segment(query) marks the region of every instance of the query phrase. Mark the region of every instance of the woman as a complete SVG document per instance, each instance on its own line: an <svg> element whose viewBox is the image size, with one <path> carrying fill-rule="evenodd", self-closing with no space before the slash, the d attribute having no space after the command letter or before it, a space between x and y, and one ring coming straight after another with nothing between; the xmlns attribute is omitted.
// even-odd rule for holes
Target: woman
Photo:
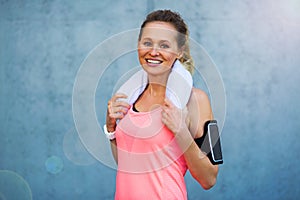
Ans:
<svg viewBox="0 0 300 200"><path fill-rule="evenodd" d="M126 95L117 93L109 100L108 105L105 130L110 135L112 151L118 165L115 199L187 199L187 195L184 178L187 168L191 174L204 189L209 189L215 184L219 166L212 165L206 154L202 152L193 139L202 137L204 123L213 118L210 102L206 94L200 89L192 88L189 100L185 108L181 110L172 103L166 95L167 82L174 63L178 60L190 70L192 70L192 61L189 54L188 37L187 27L180 15L169 10L158 10L149 14L141 27L138 44L138 55L140 64L148 76L148 84L136 101L131 105L121 100L128 97Z"/></svg>

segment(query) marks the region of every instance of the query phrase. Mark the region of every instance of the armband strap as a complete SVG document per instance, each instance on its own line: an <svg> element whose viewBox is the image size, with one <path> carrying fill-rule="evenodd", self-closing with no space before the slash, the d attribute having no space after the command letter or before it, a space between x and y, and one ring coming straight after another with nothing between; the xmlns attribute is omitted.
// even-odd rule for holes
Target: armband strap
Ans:
<svg viewBox="0 0 300 200"><path fill-rule="evenodd" d="M199 138L195 138L194 140L201 151L209 158L210 162L214 165L221 164L223 163L221 147L220 138L217 138L219 140L214 144L212 144L212 138L211 133L207 133L209 132L208 129L209 124L215 124L218 122L215 120L208 120L204 125L204 131L203 136ZM220 158L218 159L220 160L215 159L215 155L217 154L222 157ZM214 150L214 146L218 147L219 151L217 149L216 153ZM218 134L217 137L219 137L219 135ZM216 137L216 136L215 134L214 137Z"/></svg>

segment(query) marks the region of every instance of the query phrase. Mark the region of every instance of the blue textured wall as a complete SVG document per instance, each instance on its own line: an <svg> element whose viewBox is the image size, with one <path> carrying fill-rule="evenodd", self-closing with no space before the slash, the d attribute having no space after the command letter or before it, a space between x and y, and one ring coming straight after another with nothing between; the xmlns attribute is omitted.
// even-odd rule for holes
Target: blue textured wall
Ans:
<svg viewBox="0 0 300 200"><path fill-rule="evenodd" d="M300 197L299 146L298 142L300 126L300 91L299 87L300 63L300 0L230 1L172 1L150 0L112 1L108 0L94 1L10 1L0 0L0 109L0 199L113 199L115 171L95 159L85 151L76 134L72 112L72 91L77 71L88 53L98 44L113 35L139 26L147 13L153 9L169 8L180 12L190 27L190 35L206 49L221 73L226 90L227 104L226 120L222 135L225 163L221 166L217 184L212 190L205 191L187 174L186 179L190 199L296 199ZM99 99L99 103L104 104L98 112L100 122L104 120L105 102L109 96ZM112 91L104 91L108 94Z"/></svg>

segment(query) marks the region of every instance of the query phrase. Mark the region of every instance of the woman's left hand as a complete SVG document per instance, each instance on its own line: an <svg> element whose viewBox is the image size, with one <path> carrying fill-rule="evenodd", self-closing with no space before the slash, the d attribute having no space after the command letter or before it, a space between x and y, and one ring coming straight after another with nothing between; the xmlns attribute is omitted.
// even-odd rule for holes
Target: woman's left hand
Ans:
<svg viewBox="0 0 300 200"><path fill-rule="evenodd" d="M162 121L168 128L170 130L175 134L179 133L179 132L185 128L186 128L187 124L186 121L188 112L186 106L184 109L180 109L175 106L170 100L166 98L165 101L164 105L162 107Z"/></svg>

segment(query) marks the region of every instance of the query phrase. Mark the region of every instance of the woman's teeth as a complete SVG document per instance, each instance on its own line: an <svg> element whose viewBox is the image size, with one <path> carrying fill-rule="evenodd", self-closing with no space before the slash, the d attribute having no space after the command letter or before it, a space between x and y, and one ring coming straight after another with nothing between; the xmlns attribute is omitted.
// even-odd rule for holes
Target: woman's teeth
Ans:
<svg viewBox="0 0 300 200"><path fill-rule="evenodd" d="M156 60L147 59L146 61L149 63L154 64L158 64L162 63L162 61Z"/></svg>

